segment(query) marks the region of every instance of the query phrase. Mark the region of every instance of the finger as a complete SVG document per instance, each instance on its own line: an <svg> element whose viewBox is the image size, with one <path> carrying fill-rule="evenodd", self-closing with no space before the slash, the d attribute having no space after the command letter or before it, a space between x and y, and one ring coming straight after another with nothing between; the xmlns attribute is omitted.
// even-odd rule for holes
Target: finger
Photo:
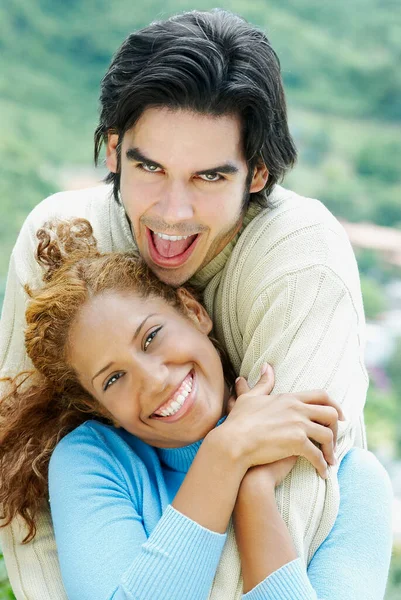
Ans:
<svg viewBox="0 0 401 600"><path fill-rule="evenodd" d="M305 413L311 421L319 424L329 428L332 432L333 436L333 445L335 449L337 443L338 425L338 413L334 407L328 406L310 405L305 407Z"/></svg>
<svg viewBox="0 0 401 600"><path fill-rule="evenodd" d="M322 451L313 444L313 442L308 439L306 439L303 446L302 451L300 455L307 459L315 468L319 474L325 480L328 476L327 464L324 458Z"/></svg>
<svg viewBox="0 0 401 600"><path fill-rule="evenodd" d="M305 392L297 392L295 395L306 404L317 405L329 406L333 407L337 411L339 420L346 420L344 413L340 404L329 396L324 390L313 390Z"/></svg>
<svg viewBox="0 0 401 600"><path fill-rule="evenodd" d="M244 377L238 377L235 382L235 388L237 396L238 397L250 391L249 385Z"/></svg>
<svg viewBox="0 0 401 600"><path fill-rule="evenodd" d="M269 363L265 362L262 365L259 379L255 385L252 389L253 395L269 395L272 391L274 387L275 382L274 369Z"/></svg>
<svg viewBox="0 0 401 600"><path fill-rule="evenodd" d="M325 427L316 423L310 423L306 428L306 433L309 438L319 443L320 445L320 449L325 459L328 464L335 465L337 461L336 460L334 452L334 448L333 435L332 431L329 427Z"/></svg>

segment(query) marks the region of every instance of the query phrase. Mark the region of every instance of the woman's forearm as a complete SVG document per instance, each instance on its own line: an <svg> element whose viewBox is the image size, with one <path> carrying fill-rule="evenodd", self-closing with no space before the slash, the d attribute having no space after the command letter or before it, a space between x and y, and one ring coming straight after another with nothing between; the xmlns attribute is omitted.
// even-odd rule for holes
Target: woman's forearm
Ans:
<svg viewBox="0 0 401 600"><path fill-rule="evenodd" d="M289 532L277 508L274 492L274 485L262 477L249 480L245 477L240 488L233 515L236 538L241 560L242 571L244 586L244 593L247 593L272 573L293 560L297 557Z"/></svg>
<svg viewBox="0 0 401 600"><path fill-rule="evenodd" d="M235 505L240 485L246 470L231 452L225 438L217 428L206 436L191 466L172 503L173 507L181 513L205 528L218 533L225 533Z"/></svg>

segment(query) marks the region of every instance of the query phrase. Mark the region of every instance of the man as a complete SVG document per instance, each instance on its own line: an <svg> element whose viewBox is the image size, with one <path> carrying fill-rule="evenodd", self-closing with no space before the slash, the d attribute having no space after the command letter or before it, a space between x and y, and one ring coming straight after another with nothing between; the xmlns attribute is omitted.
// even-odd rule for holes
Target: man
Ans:
<svg viewBox="0 0 401 600"><path fill-rule="evenodd" d="M30 368L24 350L25 284L40 285L40 269L35 262L36 232L43 222L54 218L85 217L92 223L101 251L126 250L136 247L157 276L174 287L188 281L202 291L205 305L214 322L216 336L226 348L236 371L255 383L264 360L273 365L276 376L275 393L322 388L342 404L348 419L339 431L337 455L340 460L353 444L364 446L362 411L368 383L363 361L364 318L356 263L349 243L340 225L318 201L302 198L277 184L296 160L296 152L289 133L278 59L264 34L234 15L221 11L187 13L150 26L129 36L117 53L102 83L100 122L95 134L95 159L105 143L109 186L53 195L35 208L24 224L11 259L2 323L0 363L3 376ZM300 555L307 561L327 535L335 520L339 494L333 468L326 483L318 478L312 467L299 460L291 477L285 480L278 501ZM44 509L34 542L21 547L23 533L18 522L0 531L10 579L19 598L64 599L48 512ZM315 491L308 497L299 493L300 478Z"/></svg>

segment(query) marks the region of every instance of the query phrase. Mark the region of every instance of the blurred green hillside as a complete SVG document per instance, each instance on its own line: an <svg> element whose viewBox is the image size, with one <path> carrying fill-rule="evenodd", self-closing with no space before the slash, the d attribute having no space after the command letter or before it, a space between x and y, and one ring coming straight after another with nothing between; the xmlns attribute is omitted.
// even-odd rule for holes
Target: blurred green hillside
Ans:
<svg viewBox="0 0 401 600"><path fill-rule="evenodd" d="M338 215L354 220L366 219L387 225L401 224L400 179L399 157L401 153L401 72L398 67L401 56L401 10L398 0L339 0L332 2L317 0L255 0L250 4L240 0L227 0L221 6L240 13L266 30L281 59L289 103L292 129L300 149L301 161L287 183L304 193L318 196ZM112 3L101 0L63 0L15 0L0 7L0 51L3 61L0 83L0 113L2 117L2 134L0 142L0 288L3 287L10 250L22 220L33 205L60 187L59 170L76 165L90 165L92 158L92 135L96 123L99 83L112 55L126 34L152 20L194 7L193 0L150 0L145 4L122 0ZM195 8L206 9L213 7L214 1L198 0Z"/></svg>
<svg viewBox="0 0 401 600"><path fill-rule="evenodd" d="M401 227L401 0L295 0L221 0L220 6L238 13L266 30L281 61L290 112L291 128L300 152L300 162L284 183L301 193L318 197L338 216L353 221L371 221L384 226ZM213 8L214 0L150 0L146 2L92 0L15 0L0 5L0 55L2 59L0 83L1 134L0 142L0 308L10 252L24 218L34 205L63 186L63 173L92 166L92 138L97 119L99 84L113 53L128 33L155 20L183 10ZM367 416L381 435L392 436L401 453L401 429L395 429L401 396L401 381L385 395L373 390ZM390 276L384 267L365 255L361 260L365 299L371 318L379 313L384 304L380 287ZM386 596L388 600L398 597L401 584L401 556L399 552L394 558L393 585ZM0 561L0 598L12 598L1 587L2 574ZM393 367L397 373L398 357Z"/></svg>

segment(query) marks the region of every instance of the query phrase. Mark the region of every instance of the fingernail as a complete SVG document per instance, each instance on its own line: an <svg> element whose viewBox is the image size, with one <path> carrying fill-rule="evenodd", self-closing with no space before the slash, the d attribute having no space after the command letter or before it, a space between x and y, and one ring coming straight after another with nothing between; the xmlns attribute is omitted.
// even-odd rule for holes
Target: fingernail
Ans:
<svg viewBox="0 0 401 600"><path fill-rule="evenodd" d="M242 377L237 377L235 381L236 384L241 378Z"/></svg>
<svg viewBox="0 0 401 600"><path fill-rule="evenodd" d="M262 364L261 373L261 375L263 375L267 372L268 368L268 362L267 364L266 362Z"/></svg>

